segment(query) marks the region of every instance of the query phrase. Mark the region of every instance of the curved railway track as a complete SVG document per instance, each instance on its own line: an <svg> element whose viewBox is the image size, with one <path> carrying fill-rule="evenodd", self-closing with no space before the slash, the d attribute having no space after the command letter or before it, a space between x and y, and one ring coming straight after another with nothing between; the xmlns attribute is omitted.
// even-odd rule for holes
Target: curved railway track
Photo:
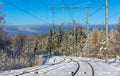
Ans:
<svg viewBox="0 0 120 76"><path fill-rule="evenodd" d="M34 72L34 74L37 74L42 75L53 71L58 69L59 68L63 67L64 66L73 61L74 62L77 64L77 67L74 72L71 72L71 76L77 76L75 75L79 72L80 68L80 64L79 61L74 60L70 58L68 59L70 59L67 63L63 64L62 65L52 69L48 70L44 72L41 72L42 69L45 69L53 66L57 64L52 64L51 66L47 66L43 68L33 70L26 72L20 73L22 74L14 75L16 76L20 76L26 74L30 74L28 73ZM90 72L92 72L92 76L96 75L95 74L93 66L88 62L86 61L81 61L89 65L92 71ZM61 63L66 60L65 58ZM59 62L59 64L60 64L60 63ZM39 72L40 72L40 73L39 74Z"/></svg>
<svg viewBox="0 0 120 76"><path fill-rule="evenodd" d="M51 66L47 66L42 68L29 71L26 71L24 72L13 76L19 76L33 72L36 74L38 74L37 70L38 71L40 71L40 70L48 68L61 63L65 61L66 59L64 57L64 60L58 63L52 64L49 65ZM39 75L45 74L52 71L57 69L71 62L72 60L71 58L68 63L67 61L67 63L62 65L59 67L49 70L45 72L43 72L40 74Z"/></svg>
<svg viewBox="0 0 120 76"><path fill-rule="evenodd" d="M51 67L57 64L59 64L65 61L65 59L63 59L63 60L57 63L51 64L48 65L47 63L48 66L47 66L33 70L29 71L23 71L22 73L14 75L15 76L21 76L21 75L29 73L35 71L40 70ZM56 59L55 57L54 62Z"/></svg>
<svg viewBox="0 0 120 76"><path fill-rule="evenodd" d="M74 70L76 71L72 73L72 76L75 76L79 70L80 69L80 65L79 62L74 60L75 63L76 61L77 65L78 65L76 70Z"/></svg>
<svg viewBox="0 0 120 76"><path fill-rule="evenodd" d="M48 73L57 69L66 65L71 62L72 62L72 61L71 57L70 59L67 63L55 68L51 70L49 70L38 75L42 75Z"/></svg>
<svg viewBox="0 0 120 76"><path fill-rule="evenodd" d="M28 75L29 76L29 74L31 74L35 75L33 74L37 75L41 75L41 76L45 74L48 74L55 71L56 70L60 68L63 68L65 66L69 64L69 65L72 65L68 63L71 63L72 62L76 64L76 68L72 71L70 76L80 76L78 75L82 73L83 75L83 73L89 75L94 76L95 74L93 66L91 65L92 64L86 61L81 60L83 61L79 61L78 61L71 58L64 58L63 60L57 63L53 64L46 64L49 66L44 66L40 68L39 67L28 71L29 70L25 71L21 71L23 72L16 74L10 73L14 75L12 76L17 76ZM82 62L83 65L84 63L87 64L87 65L90 70L89 71L84 69L83 71L80 71L80 68L82 70L81 66L82 67L80 64L82 64L79 62ZM56 61L56 57L53 61L55 62Z"/></svg>
<svg viewBox="0 0 120 76"><path fill-rule="evenodd" d="M92 76L95 76L95 72L93 67L92 64L86 61L81 60L80 62L83 62L89 65L92 71Z"/></svg>
<svg viewBox="0 0 120 76"><path fill-rule="evenodd" d="M88 62L86 62L91 68L92 72L92 76L96 75L95 74L93 66Z"/></svg>
<svg viewBox="0 0 120 76"><path fill-rule="evenodd" d="M38 75L40 75L45 74L49 72L53 71L59 68L64 66L73 61L74 62L77 64L77 69L73 72L71 72L71 75L74 76L76 75L80 68L80 66L79 62L74 60L70 58L70 61L65 64L53 69L48 71L41 74Z"/></svg>
<svg viewBox="0 0 120 76"><path fill-rule="evenodd" d="M75 76L79 71L80 73L79 69L80 71L80 65L79 61L75 61L75 60L73 61L77 63L77 65L78 65L76 70L74 71L76 72L72 72L72 76ZM86 61L82 61L83 62L89 65L92 71L92 76L96 75L95 74L94 68L93 67L90 63ZM80 61L80 62L81 62L81 61Z"/></svg>

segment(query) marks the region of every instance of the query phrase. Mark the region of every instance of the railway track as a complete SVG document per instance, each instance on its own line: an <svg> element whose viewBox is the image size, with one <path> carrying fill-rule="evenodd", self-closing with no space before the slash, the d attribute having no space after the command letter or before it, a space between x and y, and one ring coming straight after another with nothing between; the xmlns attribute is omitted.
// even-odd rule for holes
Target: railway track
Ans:
<svg viewBox="0 0 120 76"><path fill-rule="evenodd" d="M70 61L64 65L62 65L53 69L48 71L38 75L42 75L50 72L62 67L73 61L74 62L77 64L77 67L75 71L70 73L72 74L70 75L75 76L76 75L80 68L80 66L79 62L74 60L70 58Z"/></svg>
<svg viewBox="0 0 120 76"><path fill-rule="evenodd" d="M26 71L22 73L15 75L13 76L20 76L26 74L28 74L32 72L33 73L34 71L34 74L38 74L40 71L41 70L49 68L55 66L53 65L57 65L57 63L56 64L52 64L49 66L44 67L42 68L29 71ZM39 75L45 74L52 71L57 69L71 62L72 60L71 58L68 63L67 61L67 63L60 66L56 68L48 70L44 72L43 72L40 74ZM59 64L66 60L64 57L64 60L59 63L58 64ZM39 72L38 73L38 71L39 71Z"/></svg>
<svg viewBox="0 0 120 76"><path fill-rule="evenodd" d="M91 69L92 72L92 76L95 76L95 72L93 67L92 64L86 61L82 61L84 60L81 61L79 62L83 62L89 65ZM86 73L85 72L85 74L86 74Z"/></svg>
<svg viewBox="0 0 120 76"><path fill-rule="evenodd" d="M62 65L51 70L49 70L38 75L42 75L50 72L62 67L66 65L72 61L72 59L70 59L70 61L65 64Z"/></svg>
<svg viewBox="0 0 120 76"><path fill-rule="evenodd" d="M26 75L29 75L29 73L33 73L37 75L37 74L42 76L43 74L47 74L48 73L58 69L65 66L65 65L69 64L70 62L75 62L77 64L77 67L74 72L71 72L71 76L77 76L77 73L81 71L79 71L81 68L80 68L80 64L79 61L76 61L70 58L70 60L67 63L65 63L59 66L52 69L49 69L49 70L43 72L41 71L42 69L36 69L36 70L33 70L22 74L20 75L15 75L15 76L20 76L26 74ZM87 65L89 65L90 68L91 69L92 76L94 76L95 75L93 66L88 62L87 61L81 61L87 64ZM49 67L43 68L43 69L49 68ZM52 67L52 66L49 66ZM87 74L87 71L86 74ZM54 65L53 65L54 66ZM78 76L79 76L79 75Z"/></svg>
<svg viewBox="0 0 120 76"><path fill-rule="evenodd" d="M79 62L74 60L75 63L76 61L77 65L78 65L76 70L74 70L76 71L72 73L72 76L75 76L79 70L80 69L80 65Z"/></svg>
<svg viewBox="0 0 120 76"><path fill-rule="evenodd" d="M40 68L28 71L24 71L21 73L14 75L15 76L21 76L21 75L29 73L35 71L40 70L54 66L54 65L59 64L65 61L65 59L63 59L63 60L57 63L51 64L46 64L49 65L41 68ZM57 59L55 58L53 61L55 61Z"/></svg>
<svg viewBox="0 0 120 76"><path fill-rule="evenodd" d="M96 75L95 74L93 66L88 62L86 62L91 68L92 72L92 76Z"/></svg>
<svg viewBox="0 0 120 76"><path fill-rule="evenodd" d="M80 64L79 61L76 61L74 60L74 62L76 62L78 66L77 66L77 69L75 70L75 72L72 72L72 76L75 76L78 72L81 72L79 71L81 68L80 68ZM93 66L88 62L87 61L82 61L82 62L84 62L84 63L88 64L91 69L92 72L92 76L94 76L95 74ZM85 74L86 74L86 71ZM80 61L81 62L81 61Z"/></svg>
<svg viewBox="0 0 120 76"><path fill-rule="evenodd" d="M75 60L71 58L64 58L63 60L58 63L52 64L48 65L50 64L46 64L49 66L38 67L34 67L36 68L29 69L25 71L21 71L15 74L13 73L9 73L8 75L11 74L9 75L15 76L19 76L26 75L24 76L35 75L41 75L39 76L45 75L50 73L54 73L56 71L60 68L63 68L69 64L70 67L72 61L72 63L74 68L71 72L70 70L71 74L69 72L70 76L76 76L85 75L85 74L90 76L94 76L95 74L93 66L88 62L86 61L81 60L83 61L81 61ZM84 69L84 66L89 69L86 69L88 70ZM56 57L53 61L55 62L56 61ZM74 66L75 63L75 68ZM82 66L80 65L83 64ZM67 74L66 72L65 74ZM85 64L87 65L84 65ZM6 75L7 76L7 73Z"/></svg>

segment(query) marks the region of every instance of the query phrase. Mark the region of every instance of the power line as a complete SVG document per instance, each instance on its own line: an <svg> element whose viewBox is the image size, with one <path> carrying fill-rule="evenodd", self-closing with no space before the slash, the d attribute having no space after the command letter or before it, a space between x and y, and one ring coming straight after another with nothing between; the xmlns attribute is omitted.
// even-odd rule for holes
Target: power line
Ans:
<svg viewBox="0 0 120 76"><path fill-rule="evenodd" d="M94 12L88 15L88 17L90 17L94 15L99 11L101 10L101 8L97 8ZM86 18L86 17L82 19L81 22L87 19ZM104 5L103 3L102 7Z"/></svg>
<svg viewBox="0 0 120 76"><path fill-rule="evenodd" d="M98 12L100 8L99 8L97 9L93 12L93 13L88 15L88 17L90 17L94 15ZM86 18L86 17L82 19L81 22L87 19Z"/></svg>
<svg viewBox="0 0 120 76"><path fill-rule="evenodd" d="M74 6L85 5L87 5L93 3L99 3L97 2L101 3L99 2L101 1L91 0L88 2L89 1L79 4ZM105 0L103 0L103 1L104 1Z"/></svg>
<svg viewBox="0 0 120 76"><path fill-rule="evenodd" d="M118 15L120 14L120 11L118 11L118 12L111 16L113 18Z"/></svg>
<svg viewBox="0 0 120 76"><path fill-rule="evenodd" d="M25 13L38 20L40 20L40 21L50 25L49 23L38 17L29 12L24 9L19 7L12 3L6 0L3 0L4 2L16 8Z"/></svg>
<svg viewBox="0 0 120 76"><path fill-rule="evenodd" d="M84 5L88 5L86 4L94 3L90 1L91 2L82 3L74 6Z"/></svg>
<svg viewBox="0 0 120 76"><path fill-rule="evenodd" d="M72 20L74 21L73 15L70 10L71 9L67 8ZM64 5L67 6L68 6L64 0L61 0Z"/></svg>
<svg viewBox="0 0 120 76"><path fill-rule="evenodd" d="M93 13L88 16L90 17L94 15L99 11L100 11L101 8L97 8Z"/></svg>
<svg viewBox="0 0 120 76"><path fill-rule="evenodd" d="M59 17L58 17L53 9L52 10L52 14L54 11L54 17L55 15L56 19L60 21Z"/></svg>
<svg viewBox="0 0 120 76"><path fill-rule="evenodd" d="M116 16L120 14L120 11L118 11L118 12L108 18L109 20L113 20ZM101 22L104 23L104 21Z"/></svg>
<svg viewBox="0 0 120 76"><path fill-rule="evenodd" d="M26 9L28 10L29 1L27 0L26 1Z"/></svg>
<svg viewBox="0 0 120 76"><path fill-rule="evenodd" d="M116 17L116 16L120 14L120 11L117 12L108 18L111 20ZM108 0L110 1L112 0Z"/></svg>

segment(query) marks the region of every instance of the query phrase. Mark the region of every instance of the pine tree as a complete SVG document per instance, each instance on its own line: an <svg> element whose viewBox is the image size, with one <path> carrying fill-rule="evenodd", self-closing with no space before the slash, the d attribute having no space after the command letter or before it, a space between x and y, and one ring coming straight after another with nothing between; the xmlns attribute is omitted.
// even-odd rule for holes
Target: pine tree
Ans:
<svg viewBox="0 0 120 76"><path fill-rule="evenodd" d="M51 55L52 55L53 43L53 31L51 27L49 34L48 39L47 51L48 50L50 54Z"/></svg>
<svg viewBox="0 0 120 76"><path fill-rule="evenodd" d="M100 33L100 40L98 41L104 41L106 38L105 29L104 24Z"/></svg>
<svg viewBox="0 0 120 76"><path fill-rule="evenodd" d="M120 20L119 23L117 25L117 29L116 30L112 30L110 31L110 35L109 46L110 44L109 50L110 54L117 56L118 54L120 57Z"/></svg>
<svg viewBox="0 0 120 76"><path fill-rule="evenodd" d="M117 23L117 27L116 40L116 44L115 42L116 48L115 49L116 53L120 55L120 19L118 25Z"/></svg>
<svg viewBox="0 0 120 76"><path fill-rule="evenodd" d="M78 40L78 28L76 28L75 31L75 44L77 44Z"/></svg>
<svg viewBox="0 0 120 76"><path fill-rule="evenodd" d="M19 35L16 35L15 39L15 43L16 49L16 51L17 49L16 54L19 55L25 50L24 48L25 44L26 36L21 34L17 34Z"/></svg>
<svg viewBox="0 0 120 76"><path fill-rule="evenodd" d="M98 34L98 30L97 29L93 29L93 31L90 36L90 45L96 46L98 42L99 39L97 38L99 37Z"/></svg>
<svg viewBox="0 0 120 76"><path fill-rule="evenodd" d="M69 39L69 37L67 36L69 36L67 32L68 31L65 31L63 37L62 41L61 42L61 49L62 55L66 54L64 55L69 55L70 54L69 51L69 44L71 43L68 43Z"/></svg>
<svg viewBox="0 0 120 76"><path fill-rule="evenodd" d="M86 35L84 31L83 32L84 28L83 30L82 26L78 26L77 29L78 32L77 35L78 33L77 38L77 45L79 52L78 50L79 54L77 55L81 55L84 47L85 47L86 37Z"/></svg>
<svg viewBox="0 0 120 76"><path fill-rule="evenodd" d="M34 34L34 41L33 45L34 43L33 51L34 49L34 54L37 54L39 49L38 50L39 46L38 47L39 43L39 35L38 34Z"/></svg>
<svg viewBox="0 0 120 76"><path fill-rule="evenodd" d="M57 44L58 49L61 45L61 44L63 37L63 31L61 27L60 26L58 32L58 36L57 40L58 38L57 43Z"/></svg>

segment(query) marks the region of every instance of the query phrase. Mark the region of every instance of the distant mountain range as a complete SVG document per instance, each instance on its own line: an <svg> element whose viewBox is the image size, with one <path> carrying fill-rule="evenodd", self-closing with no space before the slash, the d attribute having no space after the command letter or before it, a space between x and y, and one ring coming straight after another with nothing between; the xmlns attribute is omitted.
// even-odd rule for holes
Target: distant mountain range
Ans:
<svg viewBox="0 0 120 76"><path fill-rule="evenodd" d="M31 25L21 26L17 26L13 25L15 26L10 25L9 26L5 26L4 30L5 30L6 33L15 35L19 33L30 35L35 34L33 33L45 34L43 33L48 33L51 27L52 26L46 25ZM98 28L96 29L101 30L103 27L103 25L90 25L90 30L92 31L93 28ZM74 27L73 26L72 24L68 24L70 25L65 25L61 27L65 30L68 30ZM115 24L111 24L110 26L109 24L109 30L116 29L116 25ZM59 30L57 29L61 26L56 25L55 28L55 30ZM83 28L86 28L86 25L83 25ZM77 24L76 26L78 26Z"/></svg>

